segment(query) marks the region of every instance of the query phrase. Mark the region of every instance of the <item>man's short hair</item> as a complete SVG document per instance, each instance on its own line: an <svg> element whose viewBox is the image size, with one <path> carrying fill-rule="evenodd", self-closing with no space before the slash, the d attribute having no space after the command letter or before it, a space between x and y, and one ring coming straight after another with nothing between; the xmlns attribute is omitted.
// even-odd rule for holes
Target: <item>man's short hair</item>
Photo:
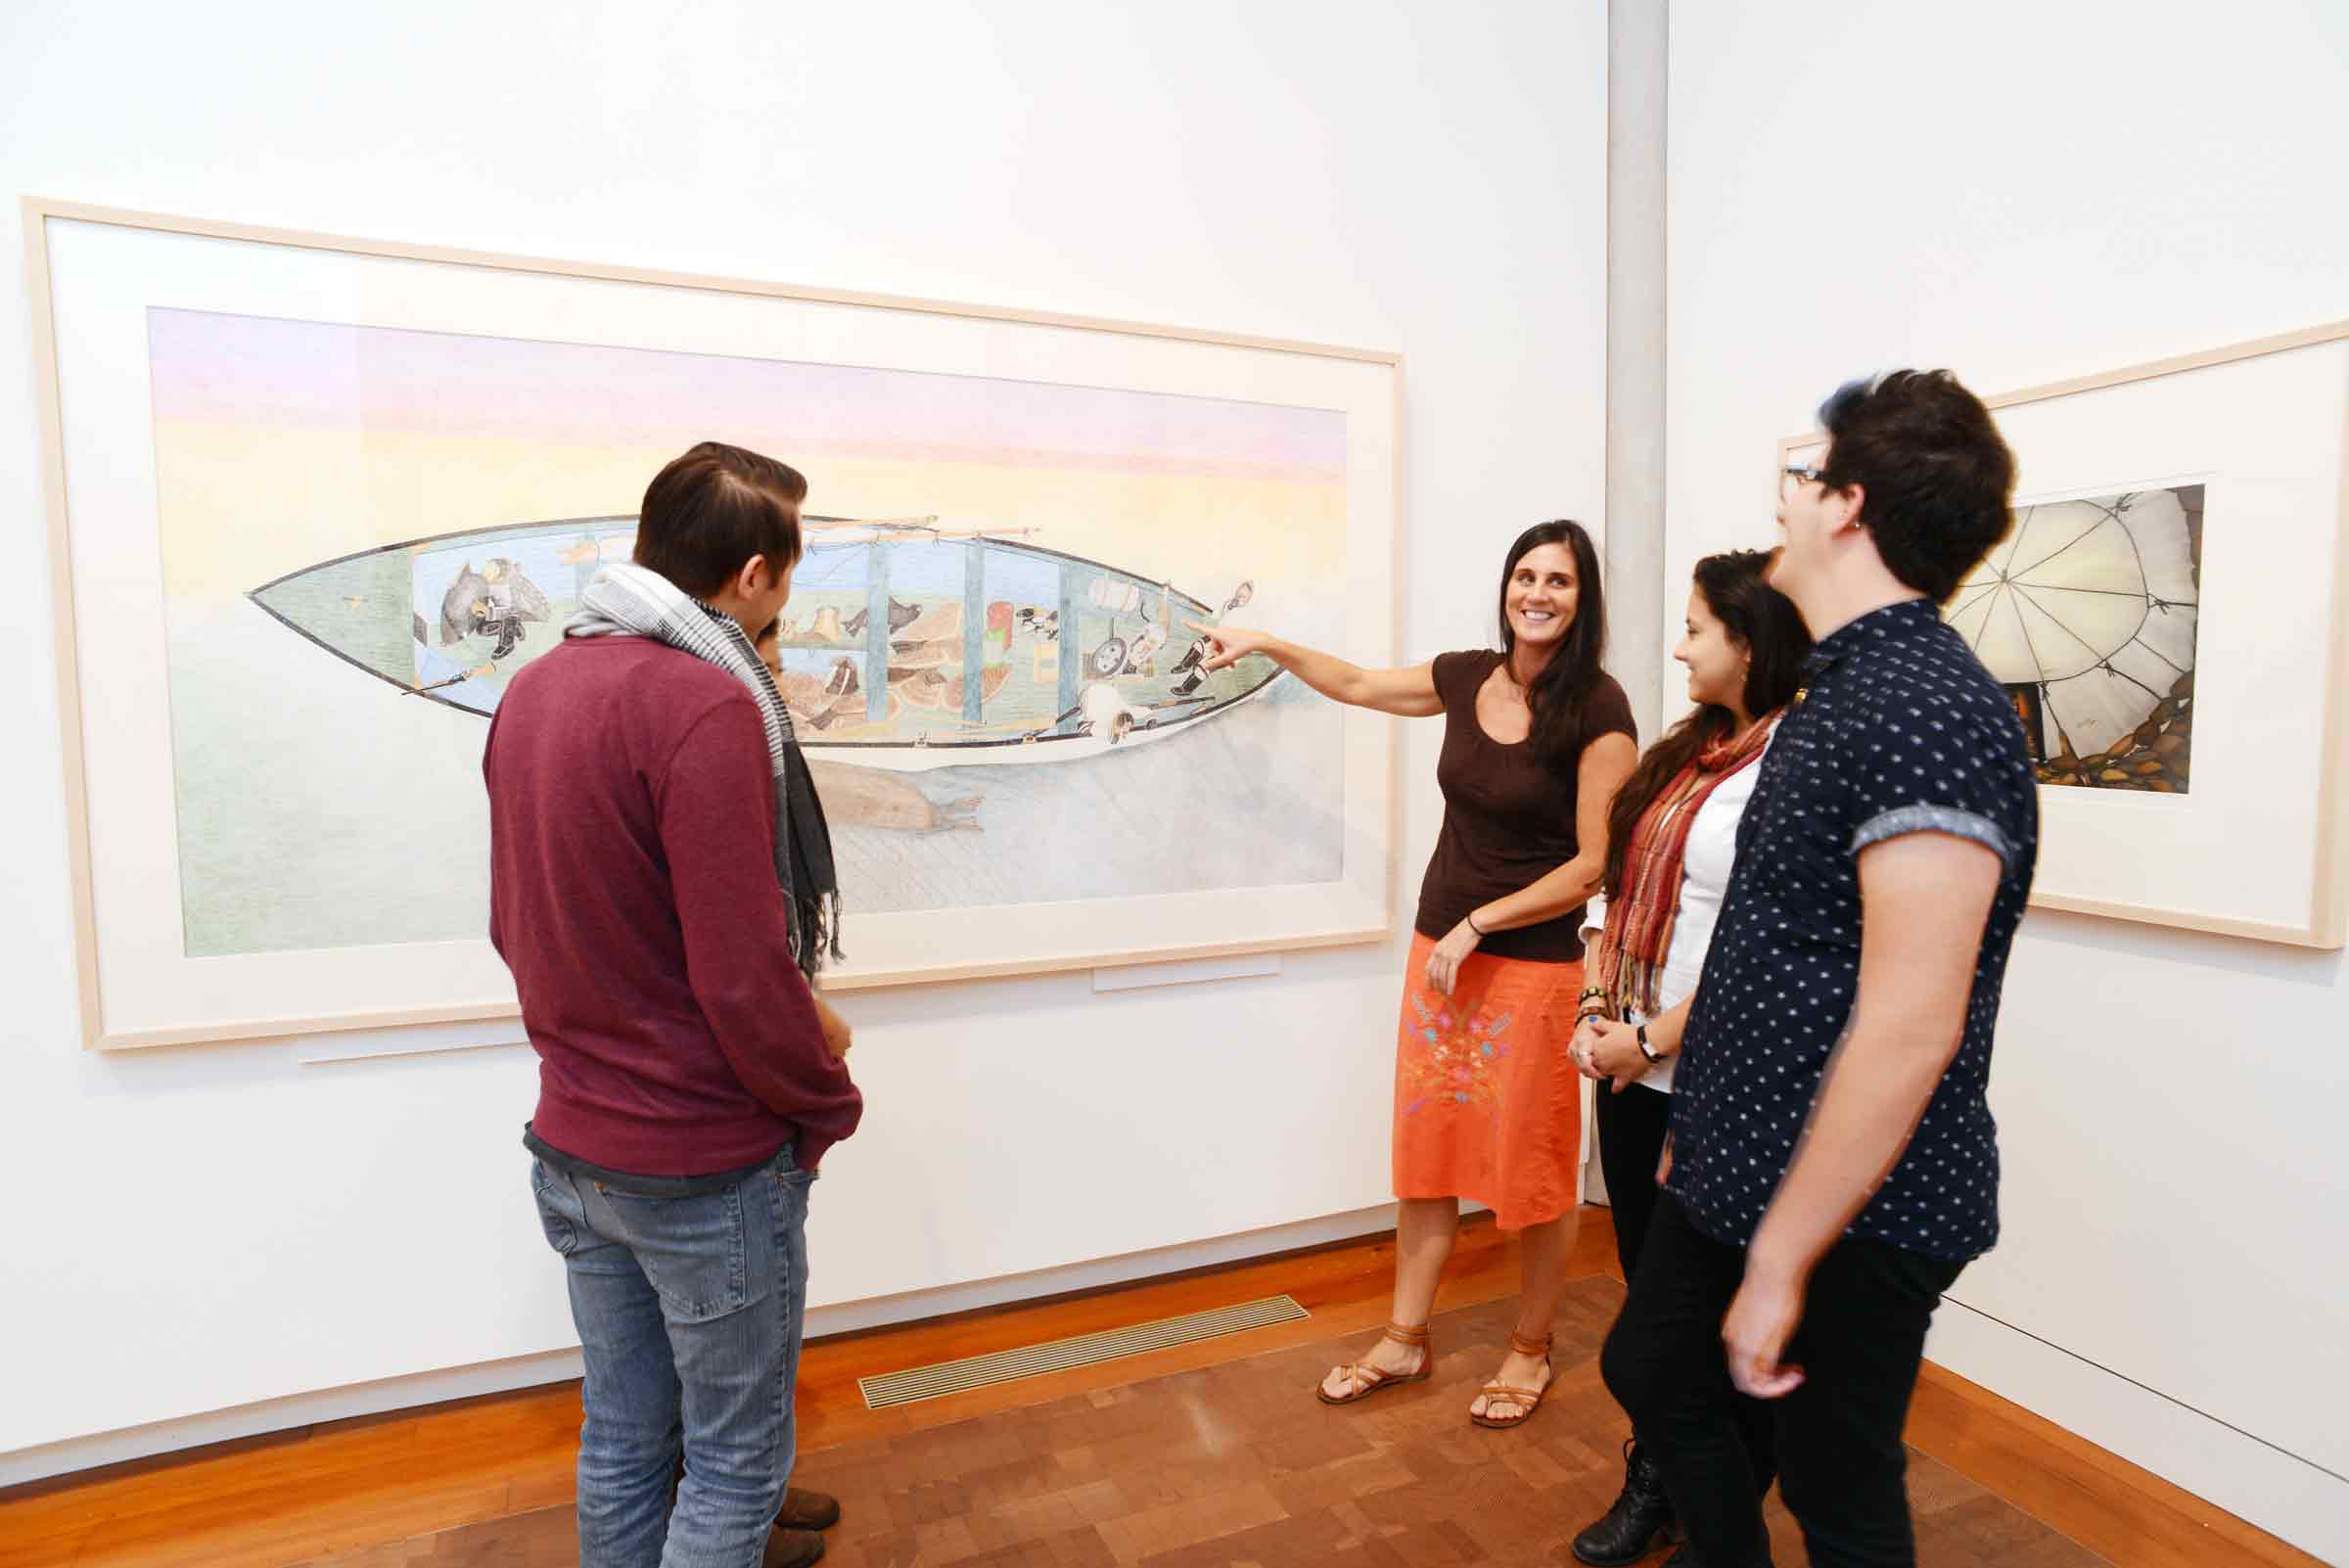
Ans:
<svg viewBox="0 0 2349 1568"><path fill-rule="evenodd" d="M1946 371L1899 370L1840 387L1819 408L1819 421L1831 438L1821 482L1833 488L1864 485L1863 517L1886 566L1900 581L1943 603L2010 529L2015 463L1986 405Z"/></svg>
<svg viewBox="0 0 2349 1568"><path fill-rule="evenodd" d="M808 488L804 475L777 460L729 444L705 440L670 462L654 479L644 494L633 550L635 564L657 573L696 599L718 595L754 556L763 556L776 572L795 564L803 550L799 510Z"/></svg>

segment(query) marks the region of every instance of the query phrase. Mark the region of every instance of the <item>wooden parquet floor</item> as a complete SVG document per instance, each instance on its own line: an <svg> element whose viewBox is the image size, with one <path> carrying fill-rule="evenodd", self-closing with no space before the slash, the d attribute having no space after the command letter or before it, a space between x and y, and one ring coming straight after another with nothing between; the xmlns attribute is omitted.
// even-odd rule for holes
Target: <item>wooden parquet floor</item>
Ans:
<svg viewBox="0 0 2349 1568"><path fill-rule="evenodd" d="M1568 1538L1605 1509L1621 1480L1620 1445L1629 1430L1598 1379L1597 1352L1622 1297L1614 1281L1591 1277L1572 1287L1557 1318L1553 1390L1527 1428L1497 1433L1469 1425L1465 1407L1504 1354L1514 1304L1502 1301L1440 1316L1435 1377L1343 1409L1322 1407L1309 1391L1330 1364L1359 1349L1359 1336L1307 1345L899 1439L858 1444L810 1457L806 1482L841 1496L846 1512L825 1559L846 1568L899 1568L949 1563L971 1568L1285 1568L1289 1565L1543 1565L1565 1561ZM2105 1561L1944 1467L1919 1459L1917 1485L1926 1564L2027 1564L2034 1568L2086 1568ZM1773 1508L1779 1564L1807 1561L1789 1519Z"/></svg>
<svg viewBox="0 0 2349 1568"><path fill-rule="evenodd" d="M1439 1316L1435 1376L1345 1409L1321 1407L1310 1390L1329 1365L1359 1350L1361 1336L1323 1340L912 1433L855 1441L806 1456L798 1481L840 1497L845 1517L828 1536L825 1563L844 1568L1293 1568L1321 1563L1360 1568L1507 1567L1567 1562L1566 1542L1613 1499L1628 1427L1598 1380L1597 1352L1623 1293L1613 1280L1593 1276L1572 1286L1557 1320L1552 1391L1528 1428L1502 1433L1472 1427L1464 1409L1503 1355L1514 1304L1503 1300ZM1937 1568L2096 1568L2107 1561L1934 1460L1916 1456L1912 1477L1922 1563ZM576 1560L569 1507L553 1507L389 1546L318 1559L310 1568L556 1568ZM1782 1568L1807 1563L1797 1531L1773 1499L1773 1551Z"/></svg>
<svg viewBox="0 0 2349 1568"><path fill-rule="evenodd" d="M1585 1211L1556 1329L1553 1391L1528 1427L1499 1433L1469 1425L1465 1407L1499 1361L1513 1312L1515 1250L1489 1222L1468 1224L1437 1307L1435 1376L1344 1409L1321 1407L1311 1389L1329 1365L1358 1356L1384 1315L1393 1243L1382 1239L811 1344L803 1366L801 1485L836 1493L845 1507L824 1560L841 1568L1279 1568L1566 1563L1565 1542L1613 1499L1627 1426L1598 1380L1597 1350L1622 1299L1604 1211ZM536 1568L576 1563L570 1482L579 1413L571 1384L287 1433L0 1492L0 1568ZM1952 1374L1927 1366L1911 1424L1911 1489L1925 1568L2323 1568L2314 1558ZM879 1412L862 1409L854 1378L1286 1291L1310 1308L1312 1318ZM1798 1533L1773 1500L1771 1518L1779 1568L1807 1563Z"/></svg>

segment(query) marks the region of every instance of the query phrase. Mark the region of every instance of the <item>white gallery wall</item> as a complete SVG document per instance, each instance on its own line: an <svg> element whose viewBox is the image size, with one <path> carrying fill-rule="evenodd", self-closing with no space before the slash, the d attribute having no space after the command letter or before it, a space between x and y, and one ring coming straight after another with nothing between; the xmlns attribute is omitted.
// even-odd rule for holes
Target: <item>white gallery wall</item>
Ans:
<svg viewBox="0 0 2349 1568"><path fill-rule="evenodd" d="M1773 441L1808 428L1818 401L1844 378L1901 364L1945 365L1991 393L2349 316L2349 212L2340 200L2339 149L2349 144L2349 8L2298 0L2246 0L2219 15L2179 5L2111 9L1998 0L1958 10L1798 0L1766 7L1676 0L1670 64L1669 569L1679 582L1699 554L1770 538ZM2349 1363L2338 1343L2349 1292L2348 988L2341 956L2038 911L2025 923L2006 991L1992 1093L2004 1150L2004 1240L1958 1282L1929 1353L1945 1364L2332 1560L2349 1560Z"/></svg>
<svg viewBox="0 0 2349 1568"><path fill-rule="evenodd" d="M1381 3L824 7L400 3L184 7L24 0L0 9L0 192L434 244L1112 316L1400 350L1406 354L1402 655L1418 658L1487 637L1500 548L1529 521L1601 514L1605 22L1601 5ZM534 1095L534 1059L521 1046L314 1066L302 1041L87 1055L77 1045L53 641L21 246L0 249L0 494L16 581L0 620L0 731L10 738L0 807L13 838L0 919L0 1170L13 1234L0 1255L0 1341L12 1346L0 1407L0 1482L227 1430L186 1417L333 1390L281 1421L488 1385L497 1370L351 1393L355 1386L504 1361L521 1378L574 1343L558 1265L537 1234L517 1135ZM813 1209L814 1301L836 1307L1282 1226L1383 1202L1399 944L1289 957L1279 976L1096 994L1086 975L852 995L866 1129L828 1160ZM1405 924L1438 819L1432 726L1408 734L1397 919ZM1166 807L1215 831L1217 780ZM420 1038L461 1046L511 1032L447 1028Z"/></svg>

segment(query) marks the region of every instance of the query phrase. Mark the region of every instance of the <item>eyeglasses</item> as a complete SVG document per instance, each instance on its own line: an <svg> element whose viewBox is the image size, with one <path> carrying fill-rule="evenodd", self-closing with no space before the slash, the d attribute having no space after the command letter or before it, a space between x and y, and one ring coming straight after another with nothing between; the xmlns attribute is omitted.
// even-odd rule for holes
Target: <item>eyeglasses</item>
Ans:
<svg viewBox="0 0 2349 1568"><path fill-rule="evenodd" d="M1781 481L1781 498L1791 498L1792 492L1802 484L1818 482L1823 483L1824 468L1815 465L1789 465L1783 466Z"/></svg>

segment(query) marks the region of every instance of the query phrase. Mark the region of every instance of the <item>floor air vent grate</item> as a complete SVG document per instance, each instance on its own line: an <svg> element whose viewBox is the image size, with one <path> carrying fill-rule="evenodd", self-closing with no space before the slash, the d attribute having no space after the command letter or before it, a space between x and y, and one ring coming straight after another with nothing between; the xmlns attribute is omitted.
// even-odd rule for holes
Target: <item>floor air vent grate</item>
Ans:
<svg viewBox="0 0 2349 1568"><path fill-rule="evenodd" d="M859 1379L859 1386L868 1409L905 1405L995 1384L1100 1362L1310 1316L1307 1311L1286 1294L1145 1323Z"/></svg>

